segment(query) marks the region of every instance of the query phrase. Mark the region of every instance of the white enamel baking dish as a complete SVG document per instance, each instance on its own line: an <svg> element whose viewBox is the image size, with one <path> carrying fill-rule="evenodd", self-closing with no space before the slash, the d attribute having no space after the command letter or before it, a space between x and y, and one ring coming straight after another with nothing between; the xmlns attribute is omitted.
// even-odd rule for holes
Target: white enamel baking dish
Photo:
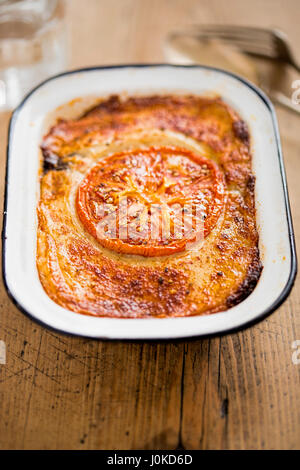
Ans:
<svg viewBox="0 0 300 470"><path fill-rule="evenodd" d="M49 79L33 90L23 101L13 114L9 132L3 235L3 272L7 291L21 310L46 326L66 333L96 338L119 339L170 339L224 333L250 324L261 319L276 309L285 299L291 290L296 274L297 266L292 225L277 122L272 105L263 93L251 84L239 77L227 72L202 66L172 66L163 65L136 65L109 67L99 67L68 72ZM38 179L39 159L39 147L45 127L46 116L57 107L75 98L90 95L99 96L124 92L129 94L170 93L191 93L195 94L218 93L235 109L249 125L252 139L253 169L256 176L256 192L257 222L260 238L260 252L264 268L260 279L252 294L238 305L222 313L184 318L152 319L122 319L100 318L73 313L54 303L44 291L39 280L36 265L36 207L39 189Z"/></svg>

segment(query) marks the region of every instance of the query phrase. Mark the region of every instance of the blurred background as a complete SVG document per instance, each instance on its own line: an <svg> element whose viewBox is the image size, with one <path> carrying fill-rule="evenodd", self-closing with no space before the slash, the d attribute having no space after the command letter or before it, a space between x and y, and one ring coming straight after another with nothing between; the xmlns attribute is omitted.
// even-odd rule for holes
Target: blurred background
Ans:
<svg viewBox="0 0 300 470"><path fill-rule="evenodd" d="M0 337L7 345L7 364L0 367L0 448L11 449L300 449L300 366L292 362L292 344L300 338L300 285L297 281L289 298L276 312L259 324L240 332L221 337L169 343L105 342L65 336L47 330L23 315L9 300L4 288L0 285ZM300 83L299 61L300 55L299 0L24 0L14 1L0 0L0 175L1 198L4 190L7 132L11 111L27 91L50 75L69 69L92 66L131 63L202 63L222 67L240 74L263 87L272 98L278 116L297 242L300 243L300 188L298 177L300 170L299 104L292 97ZM243 26L267 30L242 30Z"/></svg>
<svg viewBox="0 0 300 470"><path fill-rule="evenodd" d="M264 89L275 101L292 108L291 85L298 77L300 73L298 50L300 35L296 22L299 5L296 0L267 0L241 1L203 0L89 0L84 2L77 0L0 0L0 110L14 108L27 91L46 78L67 69L99 65L145 62L166 62L184 64L199 63L224 68L244 76ZM294 106L296 112L300 110Z"/></svg>

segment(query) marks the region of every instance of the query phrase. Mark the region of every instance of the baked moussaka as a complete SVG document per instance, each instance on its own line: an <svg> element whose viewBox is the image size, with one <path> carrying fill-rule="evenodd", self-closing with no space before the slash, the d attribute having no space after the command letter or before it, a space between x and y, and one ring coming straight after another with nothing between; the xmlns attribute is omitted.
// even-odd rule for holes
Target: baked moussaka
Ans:
<svg viewBox="0 0 300 470"><path fill-rule="evenodd" d="M223 311L242 301L255 287L262 269L259 253L255 205L255 179L252 168L249 131L247 125L232 108L218 97L167 95L124 97L113 95L101 100L77 119L59 119L44 137L41 145L43 166L41 176L38 209L37 266L41 282L48 296L58 304L74 312L90 315L125 318L174 317L207 314Z"/></svg>

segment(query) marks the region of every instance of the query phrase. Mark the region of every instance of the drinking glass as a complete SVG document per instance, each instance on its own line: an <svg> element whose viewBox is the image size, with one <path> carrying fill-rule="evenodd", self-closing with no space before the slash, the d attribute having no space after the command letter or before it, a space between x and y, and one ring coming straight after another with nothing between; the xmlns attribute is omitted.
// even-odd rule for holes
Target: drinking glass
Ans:
<svg viewBox="0 0 300 470"><path fill-rule="evenodd" d="M8 110L16 107L26 93L44 79L65 69L67 57L67 41L64 0L0 0L0 111Z"/></svg>

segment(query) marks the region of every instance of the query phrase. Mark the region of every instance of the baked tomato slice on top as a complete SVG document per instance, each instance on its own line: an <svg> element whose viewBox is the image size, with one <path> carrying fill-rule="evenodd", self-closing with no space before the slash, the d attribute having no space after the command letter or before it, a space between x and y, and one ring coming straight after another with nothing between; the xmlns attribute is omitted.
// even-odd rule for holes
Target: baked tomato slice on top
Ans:
<svg viewBox="0 0 300 470"><path fill-rule="evenodd" d="M217 223L224 201L224 178L216 163L190 150L176 147L151 147L116 153L103 158L91 169L79 186L76 198L76 207L78 216L85 229L103 246L116 252L146 256L159 256L168 255L185 250L189 244L206 237Z"/></svg>

